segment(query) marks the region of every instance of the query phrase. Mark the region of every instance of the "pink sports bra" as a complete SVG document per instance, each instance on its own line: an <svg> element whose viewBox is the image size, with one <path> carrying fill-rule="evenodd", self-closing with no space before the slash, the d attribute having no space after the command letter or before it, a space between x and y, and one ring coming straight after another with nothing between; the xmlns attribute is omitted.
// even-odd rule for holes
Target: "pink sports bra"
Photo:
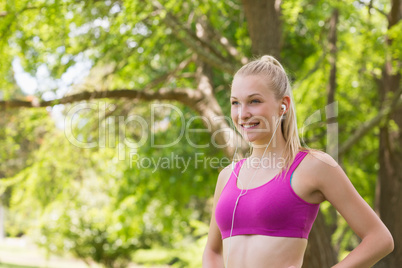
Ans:
<svg viewBox="0 0 402 268"><path fill-rule="evenodd" d="M283 171L266 183L258 187L249 189L247 193L239 198L238 204L236 209L232 233L232 236L253 234L258 235L303 238L307 239L319 209L319 204L315 204L309 203L300 198L293 190L291 186L291 178L295 169L307 154L307 151L300 151L296 156L287 173ZM215 210L215 217L223 239L230 236L234 205L241 191L237 186L237 180L233 173L238 175L241 167L246 159L242 159L237 163L232 173L221 194Z"/></svg>

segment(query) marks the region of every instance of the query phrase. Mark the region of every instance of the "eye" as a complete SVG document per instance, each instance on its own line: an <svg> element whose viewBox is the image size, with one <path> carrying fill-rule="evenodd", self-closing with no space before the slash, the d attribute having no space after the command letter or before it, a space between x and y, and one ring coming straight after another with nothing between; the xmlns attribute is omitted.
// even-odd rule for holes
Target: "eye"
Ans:
<svg viewBox="0 0 402 268"><path fill-rule="evenodd" d="M232 104L233 105L237 105L239 103L236 101L232 101L231 105Z"/></svg>
<svg viewBox="0 0 402 268"><path fill-rule="evenodd" d="M260 101L258 100L253 100L250 102L255 103L260 103Z"/></svg>

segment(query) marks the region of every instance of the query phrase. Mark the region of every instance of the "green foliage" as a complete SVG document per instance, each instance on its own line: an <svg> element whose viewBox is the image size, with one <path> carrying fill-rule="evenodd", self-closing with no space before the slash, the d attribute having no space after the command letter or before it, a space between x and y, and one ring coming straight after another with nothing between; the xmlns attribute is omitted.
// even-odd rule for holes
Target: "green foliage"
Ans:
<svg viewBox="0 0 402 268"><path fill-rule="evenodd" d="M142 131L134 124L120 124L111 116L104 120L99 120L98 111L90 111L74 117L72 128L72 134L83 142L98 142L98 146L93 149L80 148L73 144L64 131L53 129L43 137L43 143L32 158L32 164L4 182L19 186L14 189L11 199L11 216L8 226L19 226L23 228L20 232L28 232L35 237L37 242L51 252L58 253L69 252L84 260L93 260L107 267L124 267L137 249L144 249L156 246L172 247L181 247L179 241L192 242L192 231L200 228L189 224L195 220L209 221L209 216L205 209L207 199L214 188L216 169L201 161L208 157L223 157L211 147L198 150L198 157L188 141L190 137L193 144L209 144L211 136L206 133L196 136L183 135L179 141L180 131L187 131L184 124L180 127L182 117L174 110L159 111L156 107L155 125L162 124L163 120L169 119L169 126L158 129L149 125L147 142L137 148L128 145L139 141ZM127 113L125 119L137 111L144 110L146 122L151 122L149 105L144 105L128 111L116 111L119 115ZM168 166L149 166L130 156L135 152L142 159L156 163L164 159L173 160ZM194 115L188 108L178 106L186 125ZM160 150L151 145L151 131L155 131L153 141L159 145L171 143L178 140L176 144ZM98 127L107 129L109 134L106 143L109 147L100 147L99 143L104 137ZM200 120L194 120L190 125L192 129L205 128ZM174 130L173 125L178 127L178 131ZM200 163L195 162L197 156ZM27 217L33 220L27 222Z"/></svg>
<svg viewBox="0 0 402 268"><path fill-rule="evenodd" d="M101 102L89 102L90 108L73 116L67 114L74 105L64 105L64 116L72 121L70 137L64 130L57 129L46 109L9 111L2 113L0 120L0 190L3 204L11 207L6 229L10 235L32 234L42 246L53 252L62 253L68 251L85 260L93 260L109 267L124 267L129 261L169 263L177 267L198 267L210 216L210 202L218 172L227 162L212 165L213 158L223 159L223 153L213 146L210 133L190 131L188 127L195 129L206 129L200 117L191 122L195 115L191 108L173 103L181 113L155 102L149 103L105 100ZM143 1L18 0L0 2L0 11L6 14L0 17L1 99L25 98L15 81L12 62L18 59L26 72L36 76L39 67L49 70L53 82L42 86L35 94L39 96L51 91L58 93L60 79L75 66L88 62L93 67L84 85L71 87L69 93L87 90L141 89L151 84L152 91L161 88L196 88L196 65L193 61L173 75L172 71L194 54L185 41L201 21L212 32L208 44L221 53L224 61L235 66L239 64L218 41L222 35L244 56L251 58L251 43L241 4L237 1L161 1L162 11ZM396 72L400 71L402 27L400 23L387 30L387 18L374 10L369 11L358 1L291 0L282 2L282 61L292 79L300 129L303 145L325 151L328 145L326 98L329 81L329 20L334 9L338 9L340 14L337 29L337 86L335 96L337 108L338 144L343 144L363 123L377 114L379 106L378 85L386 57L392 56ZM370 205L374 204L376 176L378 168L379 129L375 129L357 142L342 158L342 166L359 192ZM329 224L336 227L332 243L339 248L340 256L355 246L358 240L341 217L335 215L329 206L323 204L322 209ZM212 76L215 96L226 116L231 112L229 100L231 76L218 68L212 68ZM167 20L169 13L175 17L180 27L172 28ZM388 1L375 1L375 5L389 11ZM76 145L80 143L96 145L86 149ZM385 35L394 40L387 48ZM142 120L128 121L129 117ZM84 87L92 81L90 89Z"/></svg>
<svg viewBox="0 0 402 268"><path fill-rule="evenodd" d="M393 65L395 71L395 75L398 71L402 73L400 66L398 66L398 62L399 60L399 63L402 58L402 50L400 45L402 41L402 21L399 21L399 23L395 25L391 28L389 29L387 34L390 40L392 40L392 41L389 52L393 60Z"/></svg>
<svg viewBox="0 0 402 268"><path fill-rule="evenodd" d="M51 118L46 110L37 110L33 111L21 110L3 112L0 118L0 146L2 149L0 152L0 184L1 206L8 207L13 194L18 187L18 184L24 179L23 174L27 174L30 166L32 165L35 152L44 141L44 137L49 130L53 128L54 124ZM21 235L25 231L29 224L25 219L30 215L32 215L32 211L26 211L26 213L6 215L6 219L11 218L5 225L6 234L13 236ZM19 224L11 224L14 222L19 222Z"/></svg>

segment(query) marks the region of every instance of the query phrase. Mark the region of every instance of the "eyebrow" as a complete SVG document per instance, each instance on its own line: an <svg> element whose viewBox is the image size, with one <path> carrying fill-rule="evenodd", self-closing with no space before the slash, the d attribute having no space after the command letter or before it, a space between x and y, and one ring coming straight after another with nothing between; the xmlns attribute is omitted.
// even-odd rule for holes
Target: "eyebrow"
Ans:
<svg viewBox="0 0 402 268"><path fill-rule="evenodd" d="M258 93L253 93L255 94L248 95L248 99L249 98L253 96L258 95L262 96L262 95ZM234 96L231 96L231 98L236 99L238 99Z"/></svg>

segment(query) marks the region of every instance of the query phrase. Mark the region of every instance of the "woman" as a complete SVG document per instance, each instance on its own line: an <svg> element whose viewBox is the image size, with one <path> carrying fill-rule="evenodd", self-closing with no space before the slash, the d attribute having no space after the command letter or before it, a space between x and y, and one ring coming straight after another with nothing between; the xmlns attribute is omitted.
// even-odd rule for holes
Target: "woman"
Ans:
<svg viewBox="0 0 402 268"><path fill-rule="evenodd" d="M271 267L276 268L301 267L309 233L317 214L321 202L328 200L346 220L362 241L346 258L332 267L370 267L393 250L393 240L389 231L370 207L357 192L339 165L328 155L322 152L302 148L298 136L294 103L291 97L291 90L288 78L281 64L271 56L263 56L262 58L246 64L234 76L231 93L232 110L231 115L234 124L245 140L251 143L253 149L251 156L225 168L219 174L214 197L213 211L208 239L203 256L203 267L208 268L218 267L247 268Z"/></svg>

